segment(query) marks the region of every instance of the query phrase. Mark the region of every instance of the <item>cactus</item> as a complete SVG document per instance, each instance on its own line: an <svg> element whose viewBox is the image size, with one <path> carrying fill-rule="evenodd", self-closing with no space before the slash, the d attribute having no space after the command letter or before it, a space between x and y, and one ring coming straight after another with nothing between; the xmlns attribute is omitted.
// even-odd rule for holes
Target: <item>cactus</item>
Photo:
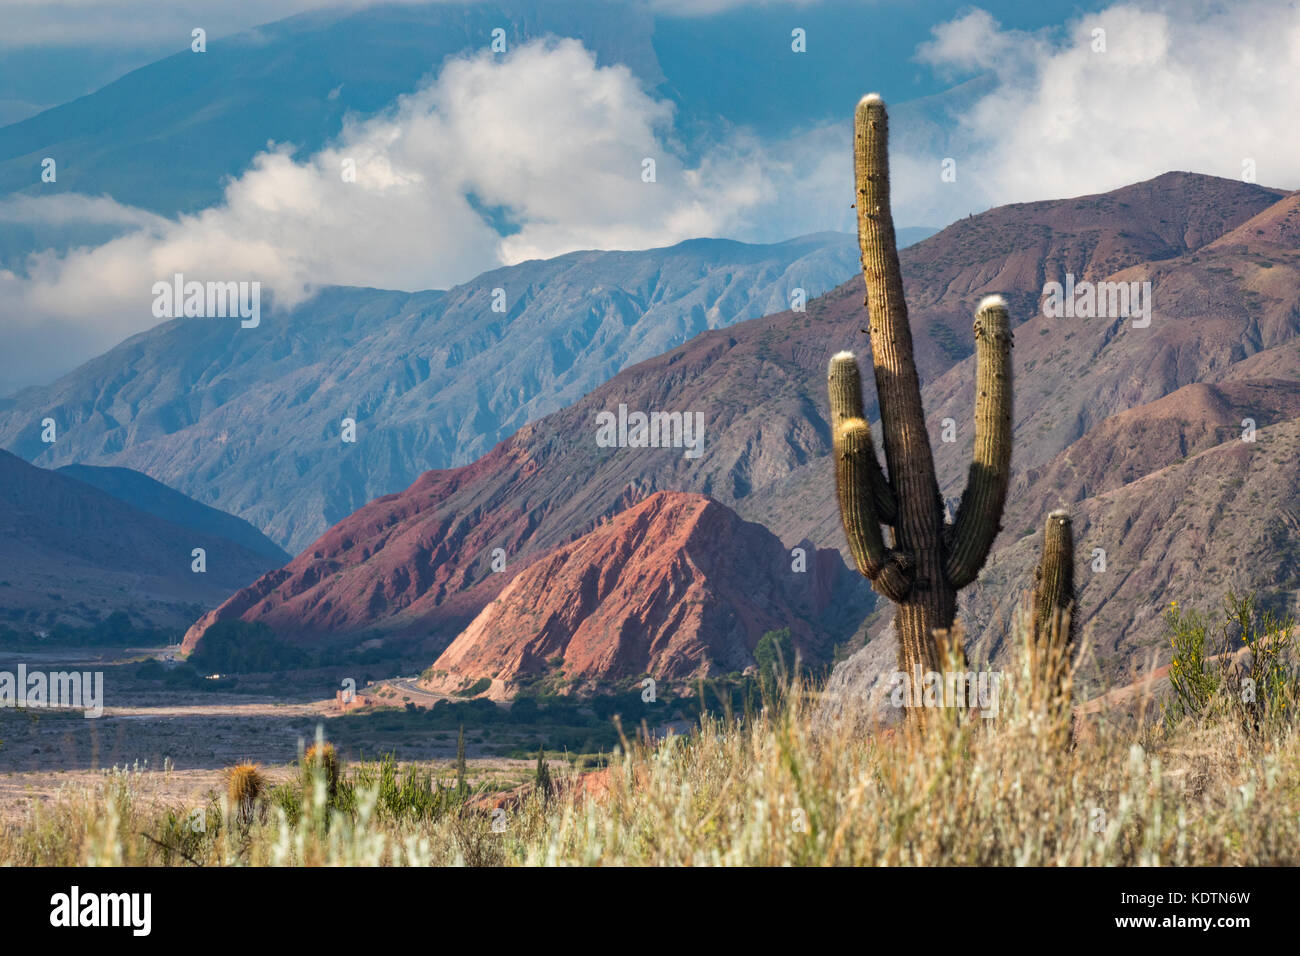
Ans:
<svg viewBox="0 0 1300 956"><path fill-rule="evenodd" d="M1035 586L1031 602L1027 646L1031 705L1046 718L1048 739L1055 746L1067 745L1072 735L1072 657L1075 628L1074 550L1071 519L1065 510L1050 512L1045 522L1042 557L1035 571Z"/></svg>
<svg viewBox="0 0 1300 956"><path fill-rule="evenodd" d="M1045 634L1051 626L1053 617L1065 612L1073 615L1075 600L1074 571L1074 550L1071 518L1066 510L1055 510L1048 515L1044 530L1043 554L1035 572L1035 586L1033 604L1036 629ZM1074 632L1072 627L1061 636L1067 646L1073 644Z"/></svg>
<svg viewBox="0 0 1300 956"><path fill-rule="evenodd" d="M545 758L544 748L539 745L535 778L535 790L544 802L549 802L554 793L554 784L550 773L549 766Z"/></svg>
<svg viewBox="0 0 1300 956"><path fill-rule="evenodd" d="M253 822L258 801L264 789L264 781L258 765L245 763L234 766L226 771L230 809L238 826L247 827Z"/></svg>
<svg viewBox="0 0 1300 956"><path fill-rule="evenodd" d="M880 97L872 93L858 104L855 119L856 201L872 360L881 415L883 452L888 475L878 461L865 415L858 367L852 352L840 352L831 359L828 376L838 499L845 532L858 569L882 595L896 602L900 668L908 673L942 671L944 656L934 632L949 632L955 620L957 591L975 580L998 532L1010 476L1012 390L1010 321L1005 301L994 295L980 302L974 322L977 363L974 459L954 522L946 523L925 422L889 202L886 107ZM887 547L880 525L892 527L892 542Z"/></svg>
<svg viewBox="0 0 1300 956"><path fill-rule="evenodd" d="M333 805L337 798L340 776L340 763L335 747L329 743L316 743L306 750L301 763L301 767L304 792L313 787L318 776L325 782L327 805Z"/></svg>

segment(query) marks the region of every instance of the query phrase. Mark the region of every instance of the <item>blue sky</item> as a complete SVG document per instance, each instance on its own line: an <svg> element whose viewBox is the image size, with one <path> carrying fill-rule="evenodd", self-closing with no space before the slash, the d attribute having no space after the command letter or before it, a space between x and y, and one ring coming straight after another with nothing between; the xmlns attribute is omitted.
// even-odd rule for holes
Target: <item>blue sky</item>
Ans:
<svg viewBox="0 0 1300 956"><path fill-rule="evenodd" d="M943 78L913 61L914 48L927 38L933 25L952 18L972 5L939 0L803 0L799 2L743 2L739 0L645 0L655 19L654 45L665 70L688 100L724 107L732 121L770 132L779 112L822 111L822 105L853 98L860 82L854 65L871 63L873 71L890 78L895 99L908 99L942 91L948 85ZM153 0L0 0L0 52L0 126L100 88L123 73L188 48L190 28L201 24L214 39L298 14L382 5L364 0L211 0L160 4ZM1032 30L1059 27L1071 17L1106 7L1104 2L995 0L980 5L1008 28ZM768 59L760 54L788 52L788 29L795 23L812 35L811 55L801 61ZM727 69L711 68L721 60Z"/></svg>
<svg viewBox="0 0 1300 956"><path fill-rule="evenodd" d="M326 5L297 0L157 4L140 0L9 0L0 7L0 108L23 120L0 131L0 218L9 238L0 245L0 324L13 356L39 340L50 362L16 359L0 371L0 387L50 376L153 324L149 288L178 270L199 278L261 280L281 303L299 302L326 283L413 289L446 287L499 265L586 248L651 248L705 235L770 242L815 231L853 229L849 118L858 95L879 90L891 104L895 218L900 225L939 226L996 204L1097 193L1179 168L1288 188L1300 186L1300 125L1288 122L1300 83L1300 8L1288 2L982 3L810 0L798 3L536 0L471 4L452 18L468 39L445 60L401 47L414 28L440 24L438 4ZM171 56L75 109L38 109L87 92L165 54ZM40 180L46 129L65 173L54 183ZM111 122L81 136L72 116L102 117L111 105ZM490 50L488 31L499 20L511 38L505 53ZM565 23L561 36L533 36L526 23ZM205 54L188 50L195 25L209 31ZM212 169L203 164L230 143L245 143ZM263 101L231 102L238 88L262 93ZM654 183L643 180L645 160L655 161ZM795 30L803 30L806 50L794 50ZM275 15L299 18L259 29Z"/></svg>

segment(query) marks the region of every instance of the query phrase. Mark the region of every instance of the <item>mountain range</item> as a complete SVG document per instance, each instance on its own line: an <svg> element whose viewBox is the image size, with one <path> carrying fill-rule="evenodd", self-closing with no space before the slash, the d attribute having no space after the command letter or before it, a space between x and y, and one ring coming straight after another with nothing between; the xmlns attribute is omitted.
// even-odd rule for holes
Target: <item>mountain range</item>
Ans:
<svg viewBox="0 0 1300 956"><path fill-rule="evenodd" d="M973 375L970 323L975 303L989 292L1010 300L1016 338L1015 480L996 550L979 584L963 593L963 616L971 642L998 654L1007 607L1030 580L1036 530L1049 506L1067 505L1076 516L1082 617L1104 671L1125 669L1156 641L1167 601L1210 607L1227 584L1259 588L1275 600L1292 600L1300 579L1293 529L1297 444L1294 394L1300 333L1300 196L1247 183L1174 172L1112 193L1004 207L957 223L901 254L932 439L944 495L959 494L970 455ZM193 647L211 621L235 616L264 622L290 639L415 642L434 658L463 635L518 574L662 490L704 494L783 540L846 550L833 498L824 376L828 357L846 346L864 349L861 279L856 277L797 312L787 311L709 332L619 373L576 403L524 426L471 465L426 473L405 491L375 500L334 527L289 564L242 591L191 629L185 641ZM1150 282L1151 322L1142 328L1129 316L1058 319L1043 314L1044 285L1068 274L1081 283L1104 280ZM703 414L705 438L700 458L686 457L679 448L603 447L597 440L598 415L619 409ZM888 619L886 608L868 620L869 647L881 661ZM1243 441L1239 416L1255 421L1254 441ZM492 572L495 549L506 555L508 574ZM1106 551L1105 571L1090 571L1097 548ZM954 442L936 440L951 417Z"/></svg>
<svg viewBox="0 0 1300 956"><path fill-rule="evenodd" d="M527 422L570 404L630 364L658 355L702 332L787 308L798 289L809 298L833 288L856 269L857 246L850 236L826 233L766 246L706 238L639 252L581 252L494 270L447 291L407 293L351 288L328 288L294 310L264 314L255 330L220 319L174 319L129 339L48 386L30 388L0 402L0 445L44 467L75 463L125 467L139 471L210 506L243 517L294 554L372 498L408 487L423 471L470 463ZM51 416L59 427L58 443L41 442L41 422ZM343 419L356 422L356 443L343 442Z"/></svg>
<svg viewBox="0 0 1300 956"><path fill-rule="evenodd" d="M96 488L146 513L180 526L226 539L278 566L288 562L291 556L246 521L200 503L140 473L124 468L78 465L69 465L56 469L59 473Z"/></svg>

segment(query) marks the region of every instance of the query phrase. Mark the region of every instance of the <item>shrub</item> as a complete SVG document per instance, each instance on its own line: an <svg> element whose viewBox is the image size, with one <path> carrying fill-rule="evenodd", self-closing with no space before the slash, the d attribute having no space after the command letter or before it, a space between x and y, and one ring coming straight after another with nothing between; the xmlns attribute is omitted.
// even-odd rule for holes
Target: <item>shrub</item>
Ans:
<svg viewBox="0 0 1300 956"><path fill-rule="evenodd" d="M142 680L156 680L164 678L167 672L160 661L155 658L151 658L140 663L134 670L134 678Z"/></svg>
<svg viewBox="0 0 1300 956"><path fill-rule="evenodd" d="M490 678L481 677L470 686L457 691L455 695L468 698L475 697L490 689L492 682Z"/></svg>
<svg viewBox="0 0 1300 956"><path fill-rule="evenodd" d="M754 657L759 673L759 679L765 694L773 695L789 685L797 669L797 657L791 633L788 627L763 634L755 648Z"/></svg>
<svg viewBox="0 0 1300 956"><path fill-rule="evenodd" d="M1231 591L1224 598L1221 617L1182 611L1174 601L1165 614L1166 628L1173 651L1168 677L1174 694L1163 710L1167 721L1173 724L1186 717L1205 719L1225 711L1231 713L1246 730L1256 733L1279 729L1293 721L1300 692L1295 663L1300 638L1294 619L1262 607L1255 595L1240 596Z"/></svg>
<svg viewBox="0 0 1300 956"><path fill-rule="evenodd" d="M236 823L242 827L250 827L256 815L257 804L264 788L265 782L258 765L245 763L234 766L226 771L230 809Z"/></svg>
<svg viewBox="0 0 1300 956"><path fill-rule="evenodd" d="M530 724L536 722L540 716L540 707L536 699L531 697L522 697L516 699L511 706L509 713L511 723Z"/></svg>
<svg viewBox="0 0 1300 956"><path fill-rule="evenodd" d="M269 798L270 805L283 811L288 825L292 827L297 827L302 817L302 804L301 793L299 789L290 784L282 784L275 787L270 791Z"/></svg>
<svg viewBox="0 0 1300 956"><path fill-rule="evenodd" d="M1170 718L1175 720L1187 715L1204 716L1218 689L1218 675L1208 667L1207 652L1207 636L1209 624L1204 616L1194 611L1181 611L1176 602L1172 601L1164 616L1173 652L1169 668L1169 677L1174 696L1167 706L1166 712Z"/></svg>
<svg viewBox="0 0 1300 956"><path fill-rule="evenodd" d="M421 774L415 766L408 766L404 772L399 769L393 756L389 753L379 763L359 765L353 772L349 787L352 793L371 791L375 793L377 811L382 819L397 822L413 822L437 820L447 811L462 804L455 792L438 784L430 773Z"/></svg>

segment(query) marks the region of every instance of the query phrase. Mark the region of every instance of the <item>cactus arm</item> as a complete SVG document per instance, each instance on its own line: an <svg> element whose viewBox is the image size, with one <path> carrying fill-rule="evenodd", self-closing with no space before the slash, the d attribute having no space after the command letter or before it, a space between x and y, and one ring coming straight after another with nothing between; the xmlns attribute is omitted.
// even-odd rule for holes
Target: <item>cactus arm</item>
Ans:
<svg viewBox="0 0 1300 956"><path fill-rule="evenodd" d="M866 421L859 368L853 353L845 351L833 355L828 372L828 388L830 399L833 451L838 457L839 449L840 427L845 422L858 419ZM880 524L893 525L897 519L897 505L895 495L872 447L864 466L867 470L874 508L874 517Z"/></svg>
<svg viewBox="0 0 1300 956"><path fill-rule="evenodd" d="M874 497L871 483L872 465L879 469L868 423L863 418L851 418L838 423L835 447L837 492L843 525L856 565L861 573L870 580L878 592L894 601L904 600L910 588L910 562L905 556L886 548L874 507Z"/></svg>
<svg viewBox="0 0 1300 956"><path fill-rule="evenodd" d="M889 193L886 108L880 97L872 93L860 100L855 113L855 158L856 202L862 266L867 293L869 331L881 417L886 467L897 499L898 517L896 524L898 545L905 550L929 551L942 532L942 510L925 421L891 213ZM923 569L929 579L942 571L942 566ZM921 553L924 564L934 563Z"/></svg>
<svg viewBox="0 0 1300 956"><path fill-rule="evenodd" d="M951 584L959 589L974 581L983 566L1001 525L1001 520L1010 480L1012 403L1013 399L1011 352L1013 337L1005 301L999 296L989 296L980 303L974 323L977 363L974 456L955 521L949 535L949 547L946 570Z"/></svg>

